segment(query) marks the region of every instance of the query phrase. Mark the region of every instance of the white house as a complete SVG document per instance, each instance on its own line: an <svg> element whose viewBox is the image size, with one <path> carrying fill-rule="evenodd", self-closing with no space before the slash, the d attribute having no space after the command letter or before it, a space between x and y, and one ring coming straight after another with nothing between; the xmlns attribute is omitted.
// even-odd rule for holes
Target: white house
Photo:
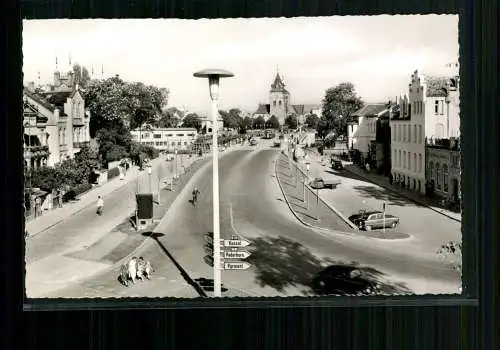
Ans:
<svg viewBox="0 0 500 350"><path fill-rule="evenodd" d="M363 107L352 114L349 119L347 129L348 127L347 133L348 137L347 144L349 149L358 151L363 159L367 158L370 148L370 144L376 137L376 126L378 118L386 112L387 112L387 103L374 103L372 104L368 104Z"/></svg>
<svg viewBox="0 0 500 350"><path fill-rule="evenodd" d="M402 95L399 102L400 106L400 112L399 116L391 120L391 148L392 158L391 171L394 181L401 183L408 188L425 194L426 182L426 153L425 148L427 140L434 139L440 139L459 136L459 108L458 77L442 77L424 76L416 71L412 74L408 94Z"/></svg>
<svg viewBox="0 0 500 350"><path fill-rule="evenodd" d="M24 108L24 127L29 143L25 142L25 151L29 151L30 147L34 147L32 141L39 146L46 146L48 154L45 158L39 158L34 164L29 152L25 152L25 166L53 166L63 160L73 158L83 145L90 143L90 112L85 109L84 100L77 84L72 90L38 93L27 89L23 90ZM33 116L38 114L39 118Z"/></svg>

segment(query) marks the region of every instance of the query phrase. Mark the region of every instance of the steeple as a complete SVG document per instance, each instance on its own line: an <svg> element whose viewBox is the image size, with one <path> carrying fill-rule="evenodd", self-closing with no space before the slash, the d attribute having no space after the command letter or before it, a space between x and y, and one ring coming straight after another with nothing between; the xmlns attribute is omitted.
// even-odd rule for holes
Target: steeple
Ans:
<svg viewBox="0 0 500 350"><path fill-rule="evenodd" d="M277 72L276 76L272 85L271 86L271 92L287 92L285 88L285 85L282 80L279 74L279 72Z"/></svg>

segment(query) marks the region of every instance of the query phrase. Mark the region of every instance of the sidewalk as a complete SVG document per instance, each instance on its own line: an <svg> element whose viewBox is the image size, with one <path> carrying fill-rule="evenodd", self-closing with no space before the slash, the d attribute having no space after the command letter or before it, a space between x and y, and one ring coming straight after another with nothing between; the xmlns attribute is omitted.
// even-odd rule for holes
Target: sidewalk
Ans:
<svg viewBox="0 0 500 350"><path fill-rule="evenodd" d="M440 204L440 200L437 198L431 198L419 193L407 190L391 183L390 185L388 177L371 173L368 173L354 164L346 164L345 169L350 172L390 191L394 192L403 197L418 204L429 208L454 220L461 222L461 213L457 213L444 208Z"/></svg>
<svg viewBox="0 0 500 350"><path fill-rule="evenodd" d="M104 184L96 186L92 189L79 197L74 201L65 204L63 207L54 209L46 212L41 216L35 219L31 220L25 224L25 229L28 233L29 237L46 230L62 221L66 218L75 214L93 204L97 201L98 196L100 196L104 199L108 195L116 190L133 181L139 176L140 172L138 167L134 167L128 170L123 180L121 180L117 177ZM151 161L152 168L154 168L160 164L165 163L165 158L161 156ZM200 159L197 157L192 157L193 160Z"/></svg>

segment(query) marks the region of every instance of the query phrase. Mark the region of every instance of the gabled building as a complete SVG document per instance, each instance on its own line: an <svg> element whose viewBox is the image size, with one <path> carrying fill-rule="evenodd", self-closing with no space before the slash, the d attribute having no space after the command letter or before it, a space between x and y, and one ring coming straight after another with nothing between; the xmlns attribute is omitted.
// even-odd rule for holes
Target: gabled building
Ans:
<svg viewBox="0 0 500 350"><path fill-rule="evenodd" d="M53 166L63 160L73 158L75 154L79 152L81 147L90 143L90 115L89 111L85 110L85 104L81 93L77 84L71 91L67 90L46 92L34 91L25 88L23 94L25 113L23 117L25 128L25 135L28 136L28 140L32 140L29 135L33 133L32 129L35 124L39 130L37 136L39 144L48 147L48 155L46 160L43 165ZM33 119L32 115L36 112L39 117L43 117L44 123L33 123ZM32 165L31 160L25 159L25 166Z"/></svg>
<svg viewBox="0 0 500 350"><path fill-rule="evenodd" d="M370 162L369 156L371 140L372 141L376 140L376 127L378 118L388 111L387 103L370 103L359 109L350 116L347 125L347 144L350 151L361 164L365 164L366 162Z"/></svg>
<svg viewBox="0 0 500 350"><path fill-rule="evenodd" d="M426 139L442 139L459 136L460 121L459 112L459 76L447 77L426 76L416 71L411 75L408 94L401 95L399 102L401 114L391 119L391 126L392 140L391 144L392 162L392 167L391 171L394 181L399 183L406 188L420 192L425 193L430 184L426 179Z"/></svg>

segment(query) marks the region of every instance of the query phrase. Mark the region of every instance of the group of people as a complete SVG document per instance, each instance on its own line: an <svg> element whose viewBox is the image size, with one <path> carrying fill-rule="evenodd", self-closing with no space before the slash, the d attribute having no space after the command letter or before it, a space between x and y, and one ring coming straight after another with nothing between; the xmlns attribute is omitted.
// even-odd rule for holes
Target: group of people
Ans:
<svg viewBox="0 0 500 350"><path fill-rule="evenodd" d="M138 258L134 256L127 263L122 265L120 271L119 280L124 286L128 287L130 280L134 285L137 279L144 280L144 278L149 280L151 276L151 272L154 271L151 264L149 260L144 259L142 256Z"/></svg>

